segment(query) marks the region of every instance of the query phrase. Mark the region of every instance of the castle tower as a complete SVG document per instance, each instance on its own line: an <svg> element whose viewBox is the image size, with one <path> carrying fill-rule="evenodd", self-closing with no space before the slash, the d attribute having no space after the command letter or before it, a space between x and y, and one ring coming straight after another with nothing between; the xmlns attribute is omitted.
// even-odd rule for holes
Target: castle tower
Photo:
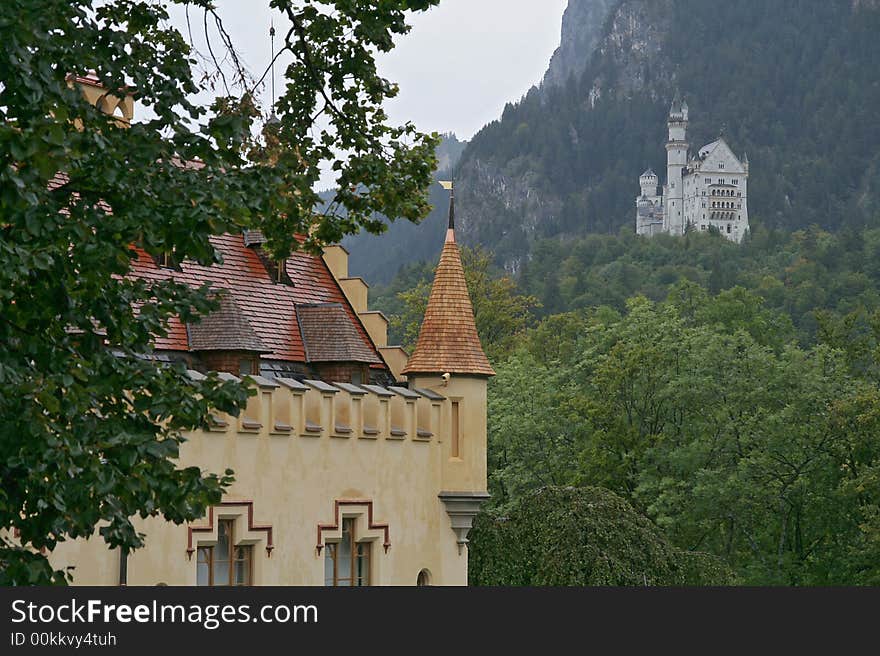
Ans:
<svg viewBox="0 0 880 656"><path fill-rule="evenodd" d="M676 95L671 107L668 119L668 140L666 144L667 156L667 183L664 195L665 214L664 231L674 235L680 235L684 233L684 218L682 172L687 163L687 154L689 146L686 140L686 135L688 119L688 106Z"/></svg>
<svg viewBox="0 0 880 656"><path fill-rule="evenodd" d="M448 414L444 419L449 442L443 446L441 473L443 490L440 495L458 539L460 554L467 541L467 534L480 505L488 498L486 453L487 443L487 381L495 374L481 346L454 231L454 191L451 183L441 183L451 191L448 228L428 303L415 348L402 373L407 376L410 387L435 391L449 399Z"/></svg>
<svg viewBox="0 0 880 656"><path fill-rule="evenodd" d="M656 174L650 169L648 169L640 176L639 181L641 193L641 196L649 198L654 198L657 194L658 179Z"/></svg>

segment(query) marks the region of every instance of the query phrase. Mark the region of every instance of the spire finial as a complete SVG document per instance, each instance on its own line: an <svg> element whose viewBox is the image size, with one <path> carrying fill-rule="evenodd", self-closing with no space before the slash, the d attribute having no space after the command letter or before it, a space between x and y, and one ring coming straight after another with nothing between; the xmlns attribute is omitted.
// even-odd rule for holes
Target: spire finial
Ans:
<svg viewBox="0 0 880 656"><path fill-rule="evenodd" d="M279 122L274 112L276 99L275 84L275 78L274 65L275 61L274 42L275 34L274 21L270 19L270 30L269 30L271 54L270 64L271 72L271 105L269 122Z"/></svg>
<svg viewBox="0 0 880 656"><path fill-rule="evenodd" d="M448 226L446 240L448 242L454 242L454 171L453 173L451 181L440 181L441 186L445 189L450 191L450 196L448 220Z"/></svg>

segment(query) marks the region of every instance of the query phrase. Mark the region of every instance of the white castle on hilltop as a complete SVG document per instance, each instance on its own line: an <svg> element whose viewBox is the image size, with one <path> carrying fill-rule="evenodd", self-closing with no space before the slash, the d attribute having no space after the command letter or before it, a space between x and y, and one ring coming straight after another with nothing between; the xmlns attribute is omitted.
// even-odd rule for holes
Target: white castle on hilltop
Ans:
<svg viewBox="0 0 880 656"><path fill-rule="evenodd" d="M667 182L661 195L657 195L658 177L650 168L639 177L641 193L636 199L636 234L650 236L661 233L681 235L689 228L706 232L713 225L728 239L740 242L749 228L747 203L748 157L739 160L722 137L702 147L697 154L689 157L686 136L688 120L688 106L677 97L672 104L668 120L667 163Z"/></svg>

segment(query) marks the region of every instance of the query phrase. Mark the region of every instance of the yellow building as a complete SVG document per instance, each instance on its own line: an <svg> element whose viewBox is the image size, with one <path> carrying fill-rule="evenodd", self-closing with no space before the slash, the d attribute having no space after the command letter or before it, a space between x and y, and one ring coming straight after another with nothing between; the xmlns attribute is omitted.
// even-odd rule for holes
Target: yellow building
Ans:
<svg viewBox="0 0 880 656"><path fill-rule="evenodd" d="M322 258L298 252L282 263L270 261L262 250L262 235L252 232L214 239L224 263L207 268L188 262L154 259L141 250L132 274L149 279L173 278L194 285L211 282L221 295L220 309L197 324L175 323L155 345L158 358L185 361L194 378L214 369L226 377L250 376L258 390L239 417L215 414L211 430L189 433L180 453L180 466L197 466L207 473L234 469L236 479L221 502L199 521L179 526L159 518L136 520L136 528L146 535L146 546L128 555L109 549L100 536L61 543L49 557L55 568L73 567L74 584L107 585L466 585L468 529L486 494L486 390L488 377L494 374L479 342L455 238L451 200L450 223L418 342L410 358L401 348L387 345L387 321L381 313L368 311L366 283L348 275L347 252L340 246L327 247Z"/></svg>

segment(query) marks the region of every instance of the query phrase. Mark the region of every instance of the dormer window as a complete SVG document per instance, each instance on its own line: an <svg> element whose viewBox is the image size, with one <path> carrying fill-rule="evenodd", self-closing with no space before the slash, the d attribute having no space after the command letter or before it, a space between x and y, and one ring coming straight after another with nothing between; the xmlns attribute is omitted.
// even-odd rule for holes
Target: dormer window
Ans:
<svg viewBox="0 0 880 656"><path fill-rule="evenodd" d="M161 268L179 270L176 255L173 249L169 251L164 251L157 255L153 258L156 264Z"/></svg>
<svg viewBox="0 0 880 656"><path fill-rule="evenodd" d="M270 278L274 283L291 285L293 284L287 272L286 259L274 259L259 246L255 250L263 263Z"/></svg>

